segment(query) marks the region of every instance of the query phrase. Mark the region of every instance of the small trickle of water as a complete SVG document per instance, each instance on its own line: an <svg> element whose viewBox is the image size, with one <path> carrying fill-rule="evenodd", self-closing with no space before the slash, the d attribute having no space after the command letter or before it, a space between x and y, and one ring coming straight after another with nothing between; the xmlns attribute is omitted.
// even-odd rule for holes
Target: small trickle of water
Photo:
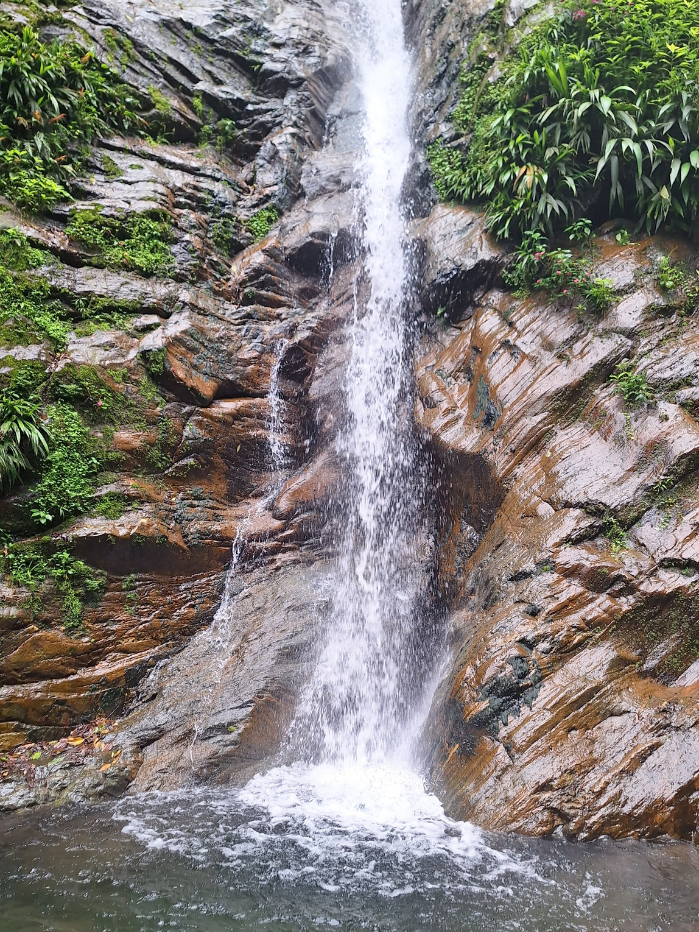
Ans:
<svg viewBox="0 0 699 932"><path fill-rule="evenodd" d="M288 345L288 340L281 340L276 347L275 361L271 371L270 386L268 397L270 408L270 415L268 423L269 445L269 451L272 469L276 473L280 473L289 466L289 459L283 436L285 427L284 420L284 400L281 392L280 381L280 375L285 351Z"/></svg>

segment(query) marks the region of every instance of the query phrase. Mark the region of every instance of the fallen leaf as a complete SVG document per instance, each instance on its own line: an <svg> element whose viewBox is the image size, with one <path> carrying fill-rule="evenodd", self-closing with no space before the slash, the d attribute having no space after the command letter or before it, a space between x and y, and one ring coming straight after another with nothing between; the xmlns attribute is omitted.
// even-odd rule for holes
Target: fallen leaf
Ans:
<svg viewBox="0 0 699 932"><path fill-rule="evenodd" d="M84 744L85 739L81 737L70 737L67 739L67 743L71 746L76 747Z"/></svg>

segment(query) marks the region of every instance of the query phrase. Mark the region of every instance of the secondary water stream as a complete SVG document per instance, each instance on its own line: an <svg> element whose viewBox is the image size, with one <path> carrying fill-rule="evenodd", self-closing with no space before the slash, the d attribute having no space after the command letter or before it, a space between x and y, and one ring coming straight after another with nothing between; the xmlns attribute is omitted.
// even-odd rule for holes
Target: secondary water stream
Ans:
<svg viewBox="0 0 699 932"><path fill-rule="evenodd" d="M349 930L569 930L697 930L696 849L681 845L570 845L561 839L545 842L495 838L446 816L437 798L428 792L413 762L414 748L429 701L443 647L437 632L423 623L429 585L430 528L425 523L425 483L411 428L411 333L401 194L410 154L407 114L410 98L410 61L404 42L400 0L357 0L351 11L357 22L356 70L365 105L364 153L362 158L365 270L357 295L352 353L346 380L346 423L341 442L348 477L338 525L343 527L333 608L314 674L302 696L290 739L295 762L258 775L243 789L191 791L126 798L115 804L5 821L0 850L0 930L222 930L339 928ZM278 440L270 453L278 468L285 464ZM276 438L280 411L278 397L271 399Z"/></svg>

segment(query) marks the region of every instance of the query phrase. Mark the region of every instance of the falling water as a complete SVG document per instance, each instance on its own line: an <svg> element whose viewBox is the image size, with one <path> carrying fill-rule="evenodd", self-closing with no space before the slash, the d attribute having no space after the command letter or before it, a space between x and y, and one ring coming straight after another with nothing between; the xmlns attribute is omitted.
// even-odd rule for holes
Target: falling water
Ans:
<svg viewBox="0 0 699 932"><path fill-rule="evenodd" d="M407 318L408 270L404 249L405 225L400 198L411 151L407 122L411 80L410 63L404 40L400 0L358 0L357 70L365 107L364 152L360 168L364 214L365 280L358 285L351 358L345 383L346 425L339 442L350 479L341 525L345 528L339 546L341 556L332 616L315 676L302 698L299 715L304 735L313 735L316 755L326 760L367 762L383 759L403 743L416 696L414 631L419 600L428 587L417 551L425 546L421 525L424 500L420 467L411 430L411 345Z"/></svg>

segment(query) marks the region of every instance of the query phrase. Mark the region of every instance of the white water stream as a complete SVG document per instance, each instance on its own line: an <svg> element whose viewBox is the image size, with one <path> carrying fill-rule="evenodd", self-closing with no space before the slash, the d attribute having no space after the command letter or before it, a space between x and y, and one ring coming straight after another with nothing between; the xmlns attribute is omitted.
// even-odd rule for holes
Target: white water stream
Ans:
<svg viewBox="0 0 699 932"><path fill-rule="evenodd" d="M351 357L345 382L346 423L339 439L347 476L333 608L313 677L301 696L291 740L300 762L256 776L240 795L239 803L268 812L272 824L292 825L312 849L333 861L349 845L371 843L386 854L409 850L411 858L432 855L471 860L486 849L476 828L447 819L437 797L428 793L412 765L412 751L432 694L440 643L421 644L420 612L430 585L424 552L429 552L429 534L425 524L424 471L412 432L412 349L409 317L409 273L404 248L406 228L400 199L410 157L408 110L411 94L411 64L405 44L400 0L356 0L352 10L357 22L356 69L365 109L361 165L366 280L358 283Z"/></svg>

